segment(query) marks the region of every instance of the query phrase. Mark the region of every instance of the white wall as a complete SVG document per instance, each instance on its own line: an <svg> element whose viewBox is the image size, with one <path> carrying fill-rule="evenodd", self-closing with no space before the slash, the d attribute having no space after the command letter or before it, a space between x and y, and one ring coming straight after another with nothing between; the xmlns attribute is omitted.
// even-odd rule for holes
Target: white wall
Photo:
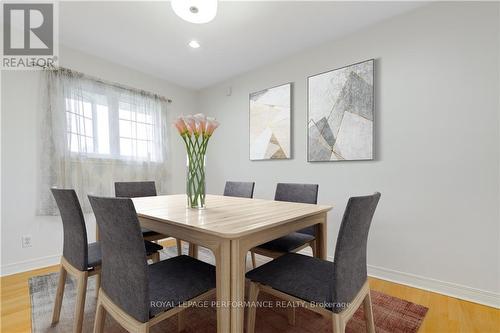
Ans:
<svg viewBox="0 0 500 333"><path fill-rule="evenodd" d="M28 71L2 71L1 80L1 193L1 249L1 271L3 275L57 263L62 250L62 226L60 218L35 216L36 199L37 151L37 140L40 82L38 72ZM196 101L196 93L165 81L61 46L60 53L61 65L99 78L158 93L174 100L167 109L170 119L181 113L193 113ZM181 148L170 140L170 158L164 166L171 171L168 181L170 193L184 184L182 178L172 176L184 171L184 160L180 161L173 156L179 156ZM95 222L91 216L87 216L87 228L89 232L89 241L95 239ZM21 249L21 235L32 235L32 248Z"/></svg>
<svg viewBox="0 0 500 333"><path fill-rule="evenodd" d="M256 180L256 197L272 199L276 182L300 182L320 184L319 202L336 205L329 217L329 255L333 256L334 245L344 207L349 196L380 191L382 196L372 227L369 242L369 258L370 272L375 275L490 304L499 304L499 182L499 16L498 3L441 3L428 6L378 24L331 43L299 54L203 90L199 97L199 110L216 116L222 124L213 139L208 152L208 191L221 194L225 180ZM376 58L375 161L306 163L307 127L306 78L311 75L371 58ZM249 161L248 122L248 94L255 91L293 81L293 113L292 117L293 159L285 161ZM226 97L227 87L232 87L232 96Z"/></svg>

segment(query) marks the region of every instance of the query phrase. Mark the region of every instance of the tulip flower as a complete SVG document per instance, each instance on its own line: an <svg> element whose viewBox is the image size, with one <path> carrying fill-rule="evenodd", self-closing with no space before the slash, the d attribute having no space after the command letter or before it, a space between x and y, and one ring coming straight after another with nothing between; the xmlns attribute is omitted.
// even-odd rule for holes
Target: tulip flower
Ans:
<svg viewBox="0 0 500 333"><path fill-rule="evenodd" d="M205 134L206 137L210 137L218 126L219 126L219 122L212 118L207 120L207 126Z"/></svg>
<svg viewBox="0 0 500 333"><path fill-rule="evenodd" d="M188 130L184 121L182 117L183 116L179 116L174 123L174 124L178 131L181 136L186 135L184 134L188 133Z"/></svg>
<svg viewBox="0 0 500 333"><path fill-rule="evenodd" d="M207 117L204 115L200 113L195 115L194 116L196 122L197 132L202 135L205 133L206 129L207 121Z"/></svg>
<svg viewBox="0 0 500 333"><path fill-rule="evenodd" d="M193 116L190 115L188 116L183 117L183 119L187 127L189 134L189 135L193 135L196 131L196 124L195 120Z"/></svg>

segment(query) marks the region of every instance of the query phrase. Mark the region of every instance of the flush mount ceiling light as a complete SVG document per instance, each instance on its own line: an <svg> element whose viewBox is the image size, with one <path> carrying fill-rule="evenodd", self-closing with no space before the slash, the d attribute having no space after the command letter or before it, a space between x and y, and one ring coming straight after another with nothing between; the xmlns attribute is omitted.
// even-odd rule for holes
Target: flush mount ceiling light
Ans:
<svg viewBox="0 0 500 333"><path fill-rule="evenodd" d="M199 48L200 46L199 42L195 40L193 40L189 42L188 45L192 48Z"/></svg>
<svg viewBox="0 0 500 333"><path fill-rule="evenodd" d="M173 10L178 16L187 21L193 23L200 24L209 22L215 18L217 11L217 0L171 0L171 5Z"/></svg>

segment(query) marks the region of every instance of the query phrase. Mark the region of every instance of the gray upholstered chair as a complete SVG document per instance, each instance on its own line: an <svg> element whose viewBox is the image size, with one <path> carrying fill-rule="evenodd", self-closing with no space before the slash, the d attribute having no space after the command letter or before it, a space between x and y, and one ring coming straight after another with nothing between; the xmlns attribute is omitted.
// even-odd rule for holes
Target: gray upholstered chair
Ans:
<svg viewBox="0 0 500 333"><path fill-rule="evenodd" d="M369 286L367 278L367 239L372 219L380 197L380 192L372 195L350 198L345 211L337 239L334 261L330 262L316 258L293 253L286 254L247 273L246 276L250 281L249 302L256 301L260 290L261 291L302 304L314 311L333 318L333 333L343 333L347 322L363 302L367 324L367 332L375 333ZM252 306L249 310L247 325L247 333L254 332L256 309ZM316 306L309 306L314 302Z"/></svg>
<svg viewBox="0 0 500 333"><path fill-rule="evenodd" d="M276 258L284 254L291 252L297 252L308 246L312 248L313 256L316 255L315 228L316 227L312 226L271 241L252 249L251 252L253 268L256 267L255 253L272 258ZM319 186L316 184L300 184L278 183L276 189L275 196L275 200L279 201L296 202L300 203L317 204L318 190Z"/></svg>
<svg viewBox="0 0 500 333"><path fill-rule="evenodd" d="M149 265L146 264L146 254L143 244L143 239L138 219L132 200L121 198L104 198L88 196L101 232L102 264L102 281L98 296L94 332L103 332L106 313L110 314L115 320L129 332L149 332L150 327L165 319L182 311L182 305L186 302L202 299L215 291L216 281L214 266L185 255L178 256Z"/></svg>
<svg viewBox="0 0 500 333"><path fill-rule="evenodd" d="M157 194L155 183L154 181L137 181L133 182L115 182L115 196L117 197L128 198L141 197L156 196Z"/></svg>
<svg viewBox="0 0 500 333"><path fill-rule="evenodd" d="M121 198L130 198L141 197L156 196L157 194L155 183L154 181L137 181L133 182L115 182L115 196ZM141 229L144 239L151 241L168 238L169 236L141 227ZM176 243L178 255L182 255L182 244L180 239L176 239Z"/></svg>
<svg viewBox="0 0 500 333"><path fill-rule="evenodd" d="M226 196L236 197L249 198L253 198L253 194L254 190L255 182L242 182L226 181L226 182L223 195Z"/></svg>
<svg viewBox="0 0 500 333"><path fill-rule="evenodd" d="M59 209L63 225L63 230L64 238L59 279L53 313L52 324L56 324L59 320L67 273L69 273L75 277L77 281L77 293L74 328L73 332L81 332L82 328L87 281L88 277L96 274L96 289L99 289L101 262L101 248L99 242L87 244L87 233L84 218L78 198L75 191L71 189L57 189L53 188L51 190ZM150 242L145 242L143 245L148 256L154 261L159 261L159 251L164 247Z"/></svg>

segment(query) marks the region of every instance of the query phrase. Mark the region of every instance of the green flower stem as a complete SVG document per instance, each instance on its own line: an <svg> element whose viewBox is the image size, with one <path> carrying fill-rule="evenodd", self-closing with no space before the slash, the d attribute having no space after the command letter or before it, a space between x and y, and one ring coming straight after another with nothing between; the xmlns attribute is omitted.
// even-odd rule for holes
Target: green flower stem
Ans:
<svg viewBox="0 0 500 333"><path fill-rule="evenodd" d="M194 185L195 177L199 183L199 179L196 174L196 170L194 167L195 163L194 162L194 146L192 141L190 137L188 137L189 140L186 139L187 135L182 137L185 141L188 155L188 162L189 164L187 182L187 194L189 197L189 203L192 207L197 205L197 198L194 194L194 190L195 184Z"/></svg>
<svg viewBox="0 0 500 333"><path fill-rule="evenodd" d="M187 152L188 164L187 183L186 181L187 189L187 193L190 207L200 207L204 206L205 200L205 168L204 164L205 156L209 139L209 136L202 135L192 136L187 133L185 133L182 137L185 143Z"/></svg>

